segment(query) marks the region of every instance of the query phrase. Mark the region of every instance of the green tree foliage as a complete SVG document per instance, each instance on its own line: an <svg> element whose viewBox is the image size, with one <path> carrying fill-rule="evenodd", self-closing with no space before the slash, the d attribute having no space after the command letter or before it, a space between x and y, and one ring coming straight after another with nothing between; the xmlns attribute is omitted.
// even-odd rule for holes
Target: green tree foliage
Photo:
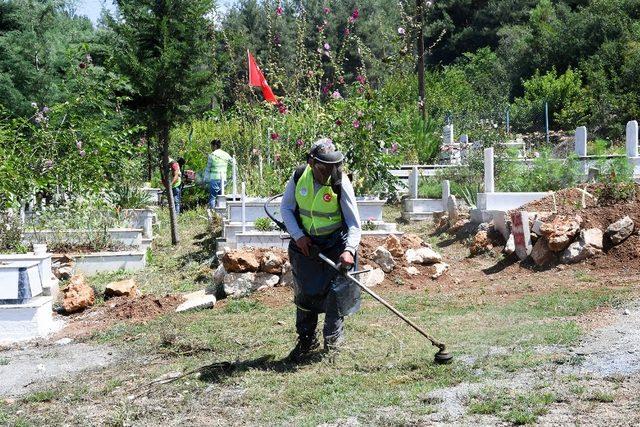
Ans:
<svg viewBox="0 0 640 427"><path fill-rule="evenodd" d="M129 107L142 116L148 130L156 138L158 150L155 157L161 157L164 186L168 196L172 225L172 241L175 245L178 241L176 220L169 176L169 133L171 128L179 123L188 113L193 100L197 98L211 77L209 40L213 23L210 19L214 4L212 0L117 0L118 12L115 17L107 16L108 27L113 31L114 52L113 57L118 70L129 79L134 91Z"/></svg>

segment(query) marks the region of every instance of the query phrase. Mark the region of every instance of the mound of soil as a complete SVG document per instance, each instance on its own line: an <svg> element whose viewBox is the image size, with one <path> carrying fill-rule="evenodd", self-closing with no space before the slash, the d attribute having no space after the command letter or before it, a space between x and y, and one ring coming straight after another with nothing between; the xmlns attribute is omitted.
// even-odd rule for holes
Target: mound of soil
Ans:
<svg viewBox="0 0 640 427"><path fill-rule="evenodd" d="M640 238L637 233L640 228L640 185L636 185L635 197L631 200L616 202L609 199L603 200L596 199L596 195L601 194L602 184L595 184L586 186L585 190L595 197L584 196L582 191L576 188L566 189L556 192L554 202L554 194L539 200L524 205L518 210L524 210L532 212L552 212L557 208L557 215L565 215L569 216L580 215L583 220L582 229L599 228L604 232L611 224L626 216L630 217L635 222L635 233L619 245L611 247L605 246L605 253L589 262L594 266L603 268L626 267L633 269L640 269Z"/></svg>
<svg viewBox="0 0 640 427"><path fill-rule="evenodd" d="M143 321L152 319L168 312L174 311L179 304L184 300L181 296L173 295L169 295L162 297L157 297L150 295L145 295L138 298L119 297L110 299L106 304L107 308L104 313L105 317L122 320Z"/></svg>

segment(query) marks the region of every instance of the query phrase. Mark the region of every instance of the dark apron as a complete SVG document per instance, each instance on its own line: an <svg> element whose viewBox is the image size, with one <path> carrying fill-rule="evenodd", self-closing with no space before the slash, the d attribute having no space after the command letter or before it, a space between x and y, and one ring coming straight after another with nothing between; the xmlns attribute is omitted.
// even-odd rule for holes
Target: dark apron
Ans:
<svg viewBox="0 0 640 427"><path fill-rule="evenodd" d="M290 240L288 253L292 268L295 288L294 302L299 308L319 313L335 312L340 318L354 313L360 308L361 292L359 287L340 275L330 266L318 257L305 257L297 246L294 240ZM321 252L333 261L337 263L346 246L346 231L339 230L327 236L311 237L313 243L319 247Z"/></svg>

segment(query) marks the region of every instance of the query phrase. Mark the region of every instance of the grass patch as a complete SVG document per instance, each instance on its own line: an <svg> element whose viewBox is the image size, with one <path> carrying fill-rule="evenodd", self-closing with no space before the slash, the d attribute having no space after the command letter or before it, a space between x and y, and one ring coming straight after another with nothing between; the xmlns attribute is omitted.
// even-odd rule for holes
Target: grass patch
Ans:
<svg viewBox="0 0 640 427"><path fill-rule="evenodd" d="M32 403L36 403L49 402L55 400L59 395L58 391L54 389L46 390L37 391L26 396L23 399L24 402Z"/></svg>
<svg viewBox="0 0 640 427"><path fill-rule="evenodd" d="M593 394L587 399L590 401L606 403L610 403L614 401L614 397L613 393L607 392L600 390L593 392Z"/></svg>
<svg viewBox="0 0 640 427"><path fill-rule="evenodd" d="M535 392L525 393L520 393L513 395L507 390L497 390L490 388L485 388L480 392L472 395L468 412L472 414L495 415L503 420L517 425L530 424L536 422L538 417L547 413L547 406L556 401L556 396L552 393L539 393Z"/></svg>
<svg viewBox="0 0 640 427"><path fill-rule="evenodd" d="M583 270L579 270L575 272L574 277L580 282L587 283L591 283L596 282L596 279L589 274L589 272Z"/></svg>

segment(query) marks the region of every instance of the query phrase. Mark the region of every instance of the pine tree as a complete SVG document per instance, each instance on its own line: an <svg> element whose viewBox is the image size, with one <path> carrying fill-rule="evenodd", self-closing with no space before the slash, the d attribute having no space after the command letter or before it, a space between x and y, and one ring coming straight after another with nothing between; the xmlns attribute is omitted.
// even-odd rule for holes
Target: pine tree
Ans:
<svg viewBox="0 0 640 427"><path fill-rule="evenodd" d="M116 0L118 10L115 17L107 16L105 20L114 33L116 47L114 53L115 63L120 72L129 78L135 93L129 107L137 112L145 123L149 134L155 136L157 154L161 155L161 169L164 186L168 196L172 243L176 245L179 241L169 170L169 133L171 128L188 116L190 102L197 97L211 77L210 65L210 37L213 30L212 13L215 0Z"/></svg>

